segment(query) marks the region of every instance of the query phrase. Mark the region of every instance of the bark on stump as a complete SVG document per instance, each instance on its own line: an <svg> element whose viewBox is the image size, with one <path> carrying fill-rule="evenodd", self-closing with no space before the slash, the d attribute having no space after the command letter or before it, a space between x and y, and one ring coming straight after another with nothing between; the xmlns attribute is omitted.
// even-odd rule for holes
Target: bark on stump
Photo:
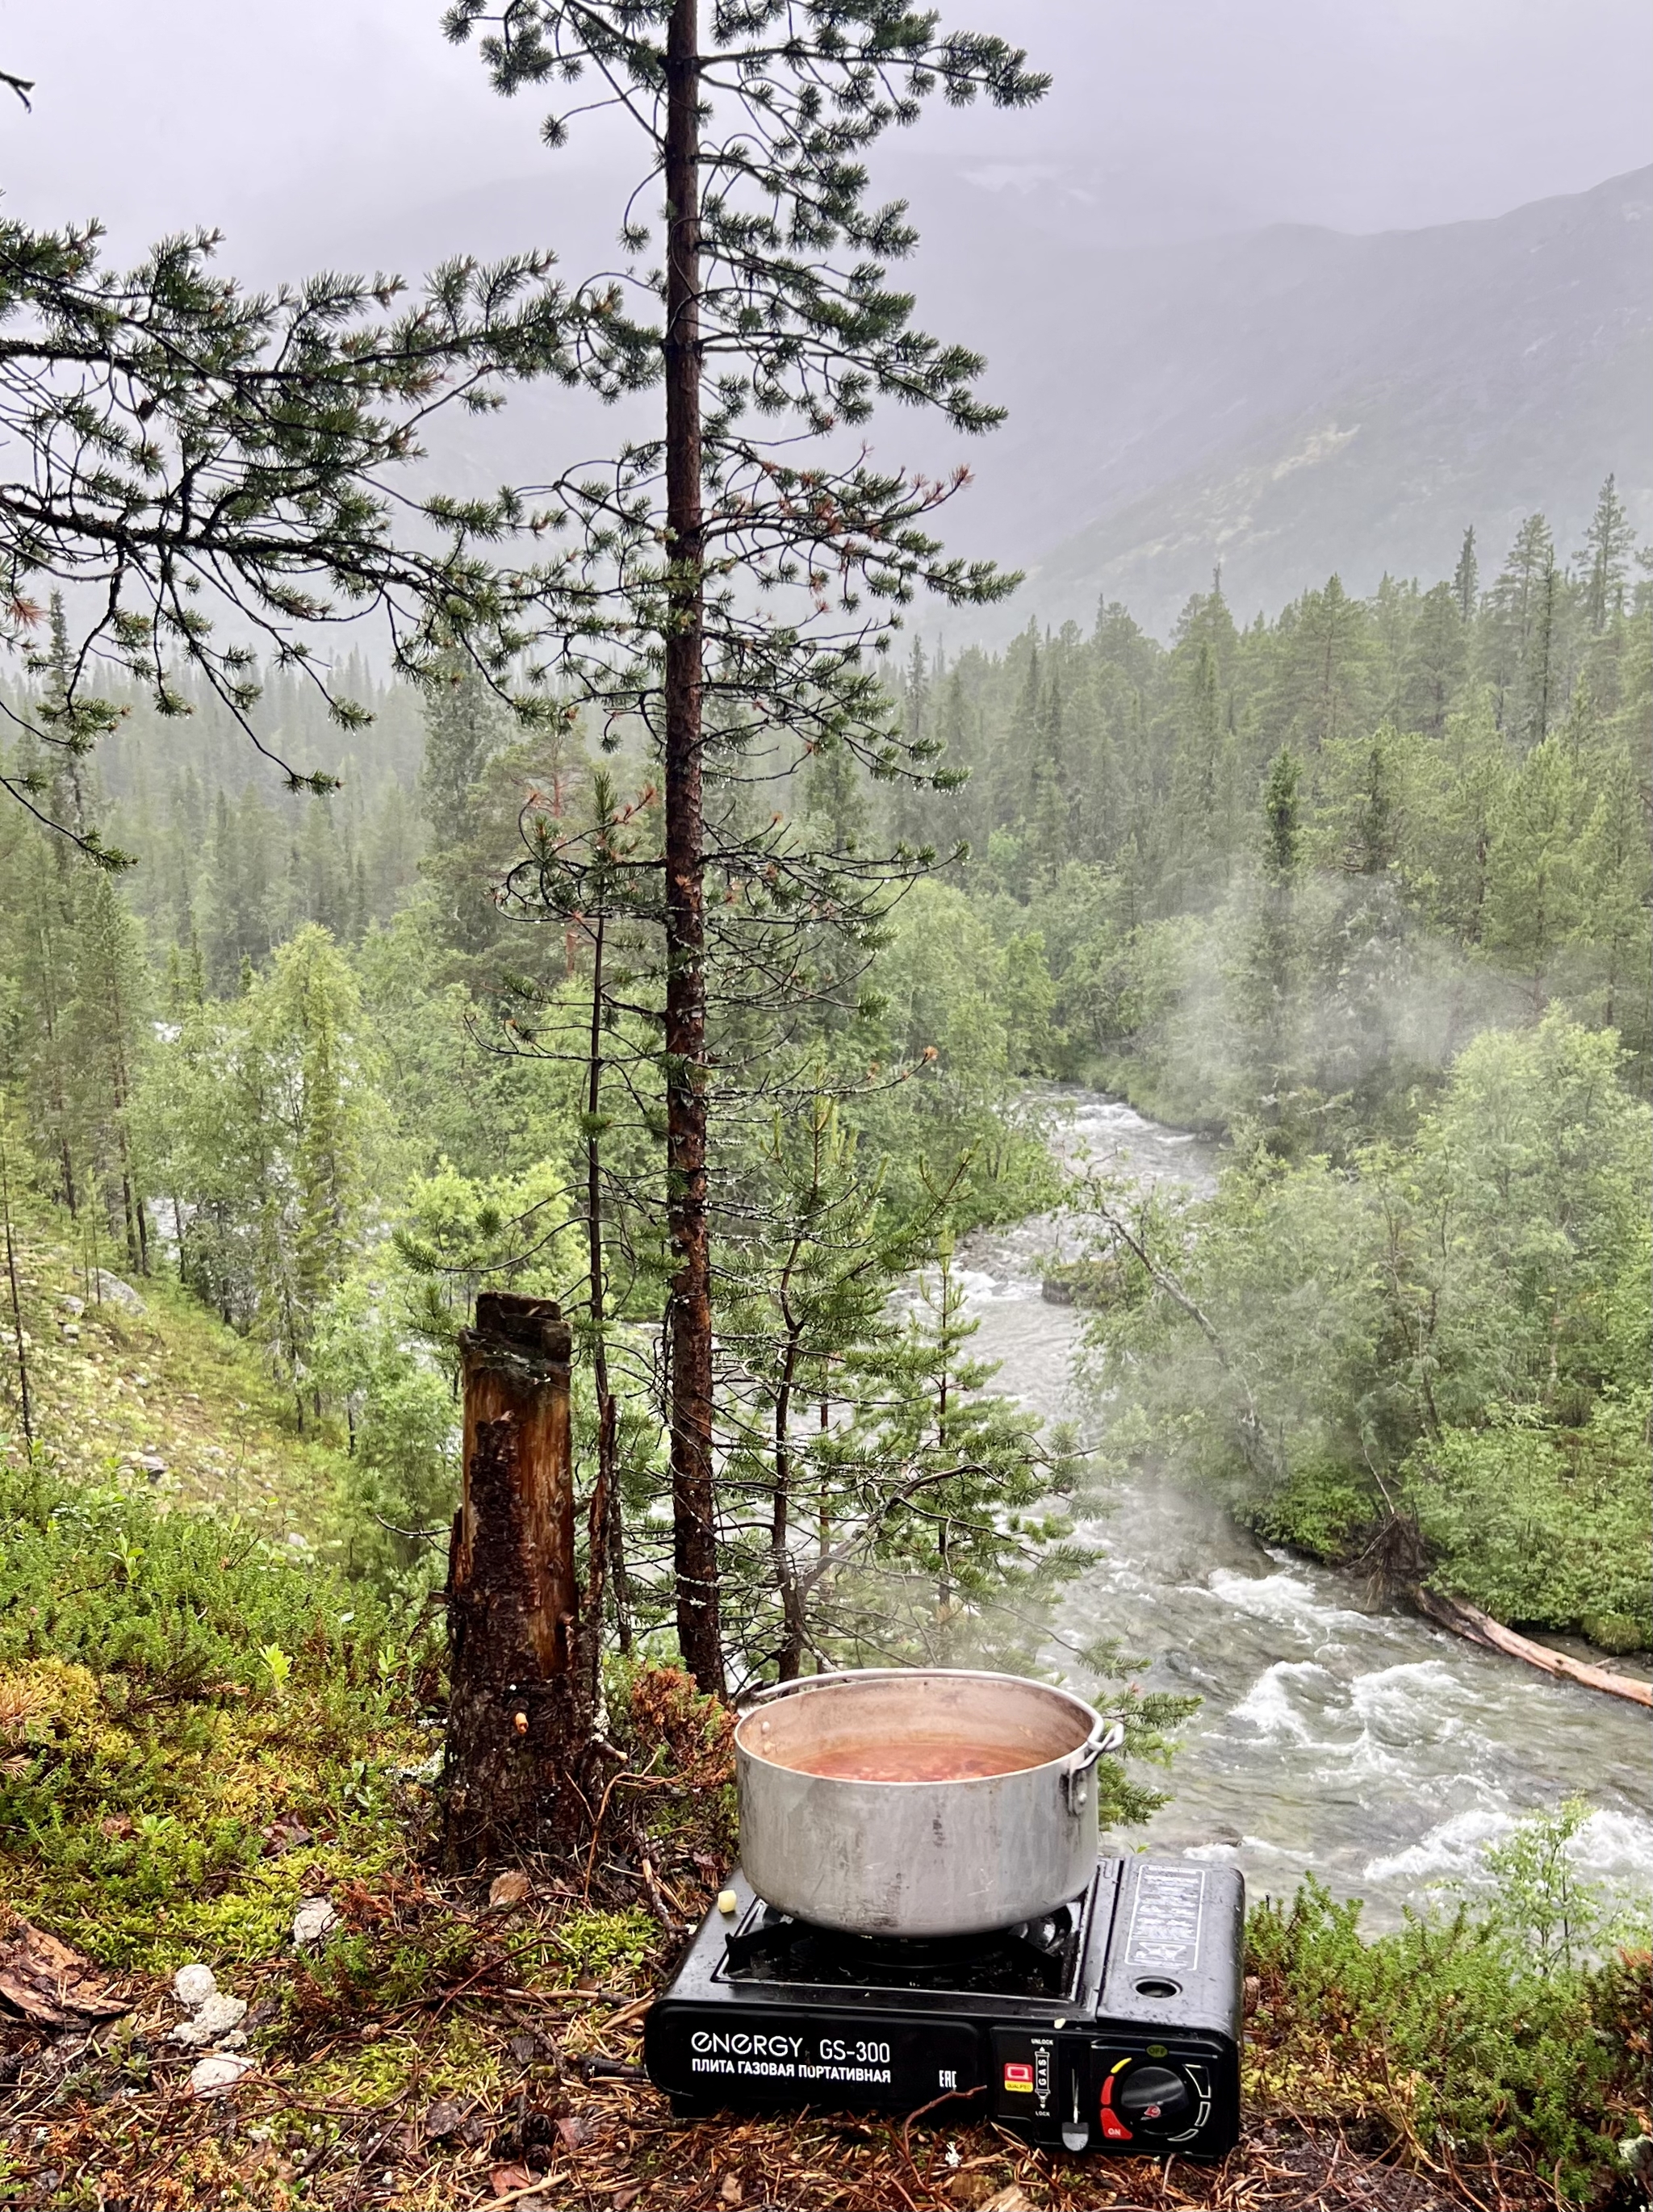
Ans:
<svg viewBox="0 0 1653 2212"><path fill-rule="evenodd" d="M584 1808L577 1777L589 1748L592 1721L578 1656L578 1594L569 1400L570 1329L551 1300L486 1291L477 1298L475 1328L460 1334L465 1403L463 1499L453 1525L447 1595L450 1663L444 1841L445 1863L454 1870L578 1830Z"/></svg>

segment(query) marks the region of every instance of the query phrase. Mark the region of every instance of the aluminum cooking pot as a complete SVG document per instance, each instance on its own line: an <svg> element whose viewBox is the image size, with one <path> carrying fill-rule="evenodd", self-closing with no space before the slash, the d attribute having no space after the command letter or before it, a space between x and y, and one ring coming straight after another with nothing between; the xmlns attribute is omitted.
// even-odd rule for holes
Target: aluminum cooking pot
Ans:
<svg viewBox="0 0 1653 2212"><path fill-rule="evenodd" d="M1071 1692L1014 1676L969 1671L874 1669L806 1677L758 1692L734 1733L742 1868L757 1893L774 1906L822 1926L854 1933L932 1938L980 1933L1038 1917L1076 1895L1091 1878L1098 1850L1094 1765L1123 1742L1123 1730Z"/></svg>

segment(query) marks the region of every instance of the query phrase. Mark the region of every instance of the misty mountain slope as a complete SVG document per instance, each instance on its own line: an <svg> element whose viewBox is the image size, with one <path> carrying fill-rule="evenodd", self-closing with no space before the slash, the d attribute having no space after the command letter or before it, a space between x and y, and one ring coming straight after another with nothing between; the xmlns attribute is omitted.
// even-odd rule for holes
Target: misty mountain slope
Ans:
<svg viewBox="0 0 1653 2212"><path fill-rule="evenodd" d="M1064 252L1073 282L1034 357L1017 340L996 349L994 384L1012 418L980 471L980 521L994 520L1024 559L1036 538L1048 547L1014 604L1019 618L1088 617L1100 596L1121 599L1162 630L1219 559L1237 609L1273 608L1336 568L1352 590L1370 589L1384 569L1437 575L1449 569L1465 524L1474 522L1485 559L1497 560L1523 514L1544 508L1570 552L1603 477L1613 469L1638 525L1652 520L1653 301L1650 298L1653 170L1488 222L1366 238L1286 228L1131 254Z"/></svg>
<svg viewBox="0 0 1653 2212"><path fill-rule="evenodd" d="M1121 201L1117 180L1060 167L998 171L909 149L879 167L878 188L909 198L923 244L900 281L915 291L920 326L978 347L988 360L982 391L1009 410L993 436L963 441L921 412L881 410L869 436L876 458L940 471L964 460L975 481L941 520L950 549L1024 566L1029 581L1002 609L942 615L934 604L913 610L915 625L959 641L1047 620L1089 619L1100 596L1120 599L1162 634L1218 560L1237 610L1273 609L1337 568L1352 591L1370 589L1385 569L1434 577L1449 572L1468 522L1494 568L1523 514L1541 507L1570 553L1610 469L1639 527L1653 526L1653 168L1489 220L1359 237L1306 226L1276 226L1212 237L1151 236L1150 213ZM615 180L550 161L538 173L362 226L356 258L416 269L461 247L485 254L554 240L567 274L614 265ZM657 392L608 410L542 386L491 417L444 420L432 439L434 475L460 488L537 481L655 425ZM1221 220L1215 204L1179 216Z"/></svg>

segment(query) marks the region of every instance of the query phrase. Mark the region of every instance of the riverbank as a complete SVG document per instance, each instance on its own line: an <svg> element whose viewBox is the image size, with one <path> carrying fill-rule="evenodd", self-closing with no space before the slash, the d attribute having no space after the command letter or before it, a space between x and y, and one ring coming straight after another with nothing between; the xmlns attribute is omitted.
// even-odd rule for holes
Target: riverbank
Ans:
<svg viewBox="0 0 1653 2212"><path fill-rule="evenodd" d="M1520 1635L1542 1630L1583 1638L1607 1658L1653 1650L1648 1529L1648 1107L1624 1086L1618 1044L1552 1012L1532 1030L1485 1033L1464 1048L1406 1133L1318 1156L1304 1130L1279 1157L1248 1141L1200 1209L1197 1223L1162 1218L1104 1195L1094 1236L1049 1281L1055 1296L1092 1308L1093 1360L1121 1396L1126 1436L1154 1438L1167 1459L1228 1490L1243 1519L1270 1543L1474 1609Z"/></svg>
<svg viewBox="0 0 1653 2212"><path fill-rule="evenodd" d="M1290 1895L1306 1872L1343 1897L1364 1897L1369 1929L1393 1929L1421 1899L1480 1891L1482 1847L1507 1835L1523 1814L1582 1793L1595 1809L1571 1848L1583 1874L1639 1895L1653 1882L1653 1778L1647 1769L1645 1713L1468 1644L1373 1591L1364 1573L1325 1565L1239 1525L1218 1492L1146 1465L1109 1488L1103 1507L1080 1528L1097 1559L1063 1601L1043 1660L1083 1691L1092 1686L1073 1654L1103 1636L1147 1662L1144 1688L1200 1695L1203 1707L1182 1733L1171 1777L1172 1801L1142 1832L1149 1845L1240 1868L1252 1895ZM1083 1349L1084 1312L1042 1299L1042 1276L1074 1224L1037 1219L969 1238L957 1257L978 1331L971 1349L1001 1364L996 1383L1049 1420L1095 1419L1094 1401L1072 1386ZM1122 1101L1067 1088L1043 1095L1063 1109L1062 1152L1132 1183L1158 1182L1201 1194L1214 1187L1215 1151L1195 1133L1157 1125Z"/></svg>

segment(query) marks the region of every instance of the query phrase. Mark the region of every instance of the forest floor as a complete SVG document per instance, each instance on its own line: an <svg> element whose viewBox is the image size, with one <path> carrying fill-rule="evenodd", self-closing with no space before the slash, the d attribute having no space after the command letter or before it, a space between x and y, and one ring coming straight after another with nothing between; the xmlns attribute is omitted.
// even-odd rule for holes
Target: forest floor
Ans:
<svg viewBox="0 0 1653 2212"><path fill-rule="evenodd" d="M307 1547L316 1542L332 1491L337 1455L321 1437L298 1433L292 1399L276 1387L262 1354L164 1274L126 1278L123 1256L103 1252L98 1266L58 1232L52 1216L26 1212L15 1224L14 1244L33 1425L37 1445L47 1458L83 1480L137 1475L161 1500L215 1504L261 1530ZM0 1364L11 1404L17 1404L15 1328L8 1310L0 1328ZM21 1443L14 1420L8 1455Z"/></svg>
<svg viewBox="0 0 1653 2212"><path fill-rule="evenodd" d="M319 1957L280 1956L222 1978L246 2003L253 2065L222 2095L200 2095L191 2086L198 2055L168 2040L185 2014L163 1977L109 1977L100 1984L131 2009L104 2025L0 2031L1 2203L126 2212L241 2206L438 2212L514 2203L524 2212L717 2212L766 2206L775 2212L1091 2212L1206 2208L1208 2212L1522 2212L1559 2203L1546 2178L1523 2161L1497 2166L1419 2160L1373 2113L1316 2120L1295 2118L1278 2047L1254 2031L1248 2050L1246 2140L1222 2163L1073 2158L1032 2150L1000 2126L818 2112L680 2121L641 2076L641 2022L665 1951L635 1909L592 1912L568 1869L527 1869L530 1898L490 1911L485 1886L428 1886L416 1873L335 1891L341 1929ZM663 1856L654 1882L680 1898L696 1877ZM1304 2100L1323 2100L1328 2081L1298 2081Z"/></svg>
<svg viewBox="0 0 1653 2212"><path fill-rule="evenodd" d="M1048 2156L990 2124L817 2113L679 2120L641 2074L641 2021L688 1929L712 1903L735 1843L725 1715L659 1668L617 1678L611 1724L629 1762L596 1839L574 1861L546 1857L456 1880L433 1872L441 1680L425 1661L397 1670L341 1609L323 1557L337 1453L297 1431L252 1350L167 1284L140 1285L141 1306L92 1280L69 1246L26 1223L17 1254L37 1450L6 1442L16 1520L0 1527L0 2204L24 2212L448 2212L516 2205L525 2212L1525 2212L1561 2201L1530 2154L1496 2166L1427 2146L1408 2119L1408 2087L1305 2031L1303 2008L1265 1972L1249 1984L1245 2142L1220 2166ZM210 1623L211 1666L173 1663L180 1589ZM229 2008L218 2031L173 1986L182 1966L210 1967ZM185 1540L204 1504L259 1534L241 1553L220 1534ZM97 1493L106 1519L80 1522L77 1497ZM19 1580L26 1541L47 1565Z"/></svg>

